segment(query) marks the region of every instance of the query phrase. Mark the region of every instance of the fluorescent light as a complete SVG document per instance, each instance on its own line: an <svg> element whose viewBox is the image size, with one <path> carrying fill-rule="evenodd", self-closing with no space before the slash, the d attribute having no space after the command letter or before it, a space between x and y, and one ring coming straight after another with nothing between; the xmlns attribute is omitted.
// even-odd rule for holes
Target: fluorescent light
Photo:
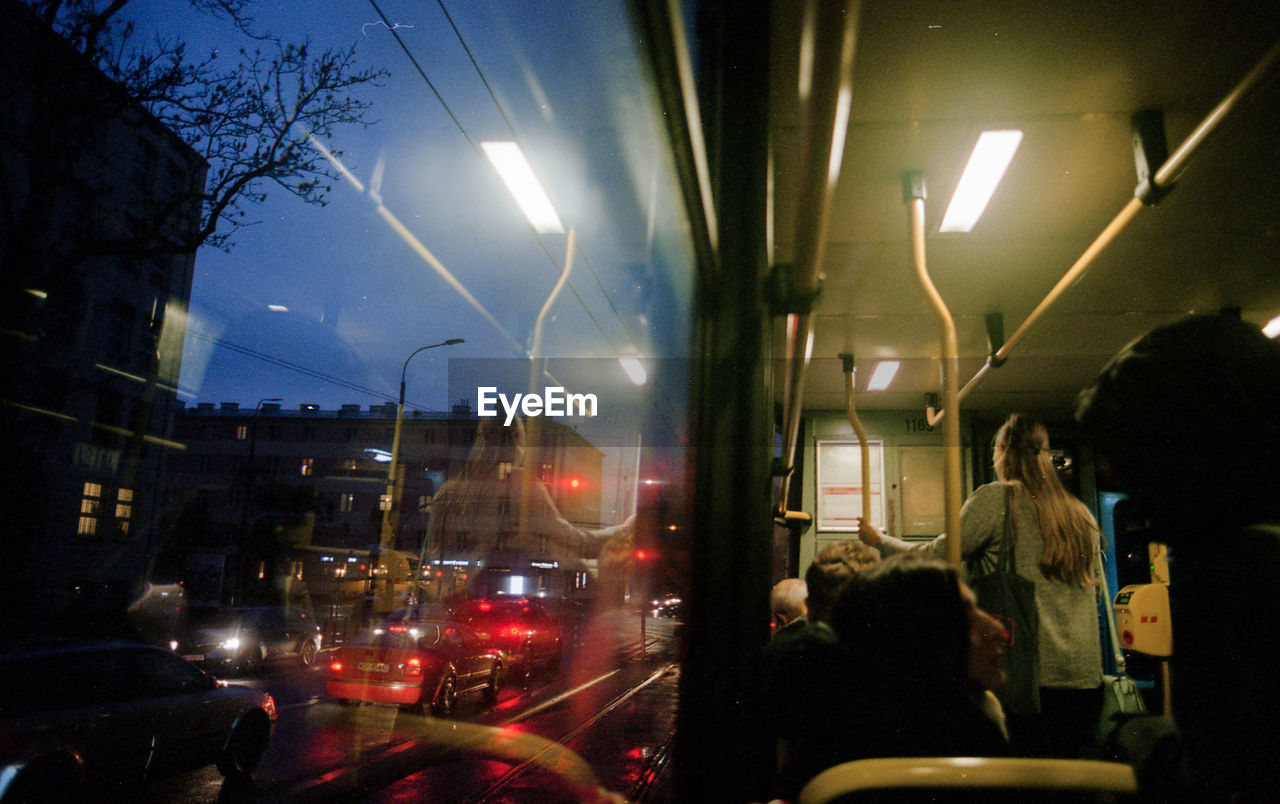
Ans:
<svg viewBox="0 0 1280 804"><path fill-rule="evenodd" d="M1280 334L1280 316L1277 316L1269 321L1262 329L1263 333L1269 338L1276 339Z"/></svg>
<svg viewBox="0 0 1280 804"><path fill-rule="evenodd" d="M647 380L647 373L643 364L639 358L633 357L620 357L619 360L622 368L632 383L637 386L642 386L646 384Z"/></svg>
<svg viewBox="0 0 1280 804"><path fill-rule="evenodd" d="M983 212L1017 150L1023 135L1021 131L1015 130L982 132L973 150L940 226L940 232L967 232L971 230Z"/></svg>
<svg viewBox="0 0 1280 804"><path fill-rule="evenodd" d="M896 374L900 366L900 361L882 361L877 364L867 387L868 390L883 390L887 388Z"/></svg>
<svg viewBox="0 0 1280 804"><path fill-rule="evenodd" d="M564 228L554 208L517 143L508 141L481 142L486 155L496 170L537 233L562 233Z"/></svg>

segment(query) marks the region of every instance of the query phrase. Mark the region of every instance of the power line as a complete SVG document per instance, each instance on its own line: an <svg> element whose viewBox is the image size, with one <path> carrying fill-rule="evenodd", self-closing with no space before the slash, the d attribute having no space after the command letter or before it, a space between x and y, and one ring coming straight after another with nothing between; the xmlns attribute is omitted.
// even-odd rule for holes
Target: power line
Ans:
<svg viewBox="0 0 1280 804"><path fill-rule="evenodd" d="M205 341L239 354L259 360L310 377L373 397L389 401L393 394L375 389L305 366L247 347L233 343L201 331L189 331L188 336ZM426 406L414 404L413 407L426 410Z"/></svg>

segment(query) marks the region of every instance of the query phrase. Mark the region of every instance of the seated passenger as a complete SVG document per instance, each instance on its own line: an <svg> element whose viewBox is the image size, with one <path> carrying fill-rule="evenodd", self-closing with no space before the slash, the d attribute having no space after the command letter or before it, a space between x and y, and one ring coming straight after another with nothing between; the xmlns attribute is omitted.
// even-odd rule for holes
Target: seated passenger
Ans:
<svg viewBox="0 0 1280 804"><path fill-rule="evenodd" d="M1280 643L1267 631L1280 617L1280 346L1254 326L1227 315L1192 316L1156 329L1121 351L1080 396L1076 415L1083 431L1096 447L1100 467L1149 518L1153 529L1168 545L1173 652L1171 693L1174 715L1184 743L1193 788L1177 792L1189 801L1269 801L1280 787L1280 766L1275 761L1280 715ZM1139 778L1157 781L1168 774L1144 774L1139 767Z"/></svg>
<svg viewBox="0 0 1280 804"><path fill-rule="evenodd" d="M878 553L855 539L841 539L823 546L805 573L804 584L809 595L806 602L808 625L784 639L775 638L765 647L762 659L762 719L770 736L777 741L777 786L772 792L790 795L798 790L796 746L801 738L813 728L813 724L829 718L827 706L828 688L839 683L846 663L838 652L835 635L827 621L830 608L840 590L855 577L879 562Z"/></svg>
<svg viewBox="0 0 1280 804"><path fill-rule="evenodd" d="M1006 681L1001 665L1003 627L977 606L976 598L954 568L938 560L911 553L890 557L846 586L837 598L831 618L845 663L840 684L827 691L825 719L804 736L799 746L804 761L800 775L804 780L839 762L874 757L952 756L1008 756L1009 748L998 710L989 709L995 698L987 694Z"/></svg>
<svg viewBox="0 0 1280 804"><path fill-rule="evenodd" d="M775 627L771 639L772 644L777 645L782 644L803 631L807 624L807 590L805 582L798 578L786 578L776 584L771 591L770 606Z"/></svg>

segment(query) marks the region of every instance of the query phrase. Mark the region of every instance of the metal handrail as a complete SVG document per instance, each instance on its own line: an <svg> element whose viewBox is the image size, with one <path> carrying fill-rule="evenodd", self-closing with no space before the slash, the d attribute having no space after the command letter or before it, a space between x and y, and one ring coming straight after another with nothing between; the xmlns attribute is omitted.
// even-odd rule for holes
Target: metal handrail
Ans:
<svg viewBox="0 0 1280 804"><path fill-rule="evenodd" d="M957 411L959 403L957 388L959 365L958 342L954 320L927 272L925 245L925 190L923 176L916 171L905 175L903 181L904 199L908 204L913 262L918 279L939 322L942 340L942 353L941 368L944 409ZM958 415L948 416L942 423L944 454L944 518L945 532L952 535L947 541L947 561L958 567L961 561L960 516L961 498L961 445Z"/></svg>
<svg viewBox="0 0 1280 804"><path fill-rule="evenodd" d="M958 398L962 401L991 368L1000 365L1033 324L1085 273L1095 259L1115 238L1146 204L1135 194L1016 330L959 391ZM1182 172L1191 157L1241 101L1261 80L1280 55L1280 41L1273 46L1182 142L1149 180L1154 190L1169 190ZM945 408L941 412L928 408L926 412L931 422L943 419Z"/></svg>
<svg viewBox="0 0 1280 804"><path fill-rule="evenodd" d="M870 521L872 513L871 505L870 460L870 449L866 431L856 411L855 404L855 394L856 388L854 359L852 354L842 354L843 370L847 379L845 386L845 413L859 440L861 464L861 488L862 518Z"/></svg>
<svg viewBox="0 0 1280 804"><path fill-rule="evenodd" d="M800 73L800 116L803 135L801 146L804 173L798 193L800 213L796 224L796 253L787 291L793 300L813 300L819 291L828 220L836 183L840 175L852 92L852 78L857 21L860 7L858 0L818 0L804 4ZM811 354L814 334L812 314L807 309L787 313L786 375L784 381L783 434L782 457L789 469L796 455L805 376ZM785 508L791 474L786 471L779 486L778 510Z"/></svg>

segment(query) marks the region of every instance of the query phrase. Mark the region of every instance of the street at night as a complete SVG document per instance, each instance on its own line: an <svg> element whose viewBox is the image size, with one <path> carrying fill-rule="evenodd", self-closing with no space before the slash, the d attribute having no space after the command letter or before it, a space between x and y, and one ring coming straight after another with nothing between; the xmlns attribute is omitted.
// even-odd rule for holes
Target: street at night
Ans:
<svg viewBox="0 0 1280 804"><path fill-rule="evenodd" d="M676 620L645 615L645 650L640 647L640 614L621 610L600 615L594 624L584 624L565 658L564 673L537 672L524 687L517 682L505 687L493 707L476 698L461 700L456 717L445 720L379 704L344 705L324 694L328 650L310 669L291 665L248 676L228 677L229 682L263 688L275 697L280 715L266 753L249 779L224 779L213 766L148 783L140 792L125 788L116 791L122 800L204 802L254 800L397 802L447 800L461 802L520 800L519 792L533 786L541 796L560 789L566 802L581 798L581 785L597 785L628 797L644 789L665 759L674 722L679 671L674 661Z"/></svg>

